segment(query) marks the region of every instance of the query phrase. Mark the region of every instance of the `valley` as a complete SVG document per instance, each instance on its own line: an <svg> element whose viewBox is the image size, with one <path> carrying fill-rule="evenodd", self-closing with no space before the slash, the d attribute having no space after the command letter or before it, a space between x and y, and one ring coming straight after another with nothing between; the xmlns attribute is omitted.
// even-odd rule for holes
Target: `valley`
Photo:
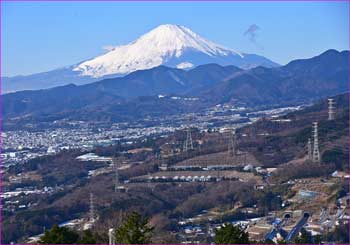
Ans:
<svg viewBox="0 0 350 245"><path fill-rule="evenodd" d="M79 229L91 229L102 238L101 243L108 240L107 230L118 225L123 217L131 211L136 211L150 218L150 224L155 226L153 241L163 243L207 243L212 241L214 229L227 222L246 227L250 238L256 241L286 239L293 239L292 229L304 227L313 234L318 234L325 240L327 234L346 221L350 211L348 204L348 167L349 147L347 134L349 113L348 93L334 97L337 107L334 121L328 121L327 101L322 100L312 105L296 109L290 108L248 112L255 116L244 122L236 124L233 108L218 108L211 119L221 124L201 125L200 116L194 115L189 124L187 115L169 132L148 135L144 134L106 145L96 145L88 149L80 148L63 150L46 156L41 156L19 164L10 164L3 168L3 212L5 241L35 241L35 235L41 234L44 228L49 228L56 223ZM318 121L321 159L320 164L307 159L307 140L311 135L312 121ZM91 195L93 196L95 218L91 219L89 215ZM310 216L302 226L295 226L306 212ZM235 138L232 138L232 128L236 128ZM292 218L283 220L288 212ZM188 142L189 131L192 142ZM145 128L137 131L148 132ZM26 227L21 225L25 219Z"/></svg>
<svg viewBox="0 0 350 245"><path fill-rule="evenodd" d="M157 2L79 1L75 2L55 1L49 3L0 1L2 11L1 46L1 141L0 244L314 244L348 244L350 223L350 142L349 129L350 93L349 31L349 2L235 2Z"/></svg>

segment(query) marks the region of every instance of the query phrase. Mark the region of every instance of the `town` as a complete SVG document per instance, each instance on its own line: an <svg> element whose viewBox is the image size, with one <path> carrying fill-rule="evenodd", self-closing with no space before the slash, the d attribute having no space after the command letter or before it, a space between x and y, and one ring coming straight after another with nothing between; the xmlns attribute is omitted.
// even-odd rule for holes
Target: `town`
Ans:
<svg viewBox="0 0 350 245"><path fill-rule="evenodd" d="M184 129L189 126L204 130L211 128L215 130L224 129L232 124L236 127L241 127L247 124L254 122L257 118L265 115L276 116L284 114L288 112L300 109L300 106L279 108L261 111L255 111L242 107L236 107L228 105L218 105L201 113L196 113L175 115L166 117L141 119L137 122L107 123L96 122L72 121L63 120L54 122L43 127L36 127L30 124L27 128L15 130L6 131L6 127L2 134L3 143L2 150L2 167L6 168L11 165L18 164L24 164L27 160L42 156L49 154L54 154L63 150L76 149L88 150L98 146L106 146L120 142L131 143L136 139L152 136L168 135L176 130Z"/></svg>
<svg viewBox="0 0 350 245"><path fill-rule="evenodd" d="M326 152L319 145L319 126L324 135L326 125L334 123L338 125L343 108L337 108L337 112L324 108L318 118L321 124L314 122L307 109L315 106L300 106L257 111L223 105L215 107L204 113L182 115L164 119L148 119L149 127L144 126L141 122L114 124L109 127L93 127L88 124L73 122L78 127L25 131L5 131L3 157L7 160L2 168L4 178L3 197L3 209L8 219L19 217L26 212L45 208L49 202L59 206L59 202L76 206L75 196L83 195L83 214L73 213L56 221L61 226L79 230L94 229L114 229L105 225L107 217L101 215L99 210L106 208L114 213L113 207L119 203L118 199L128 200L135 195L142 201L152 197L151 205L161 205L161 210L169 210L170 214L157 214L153 207L149 212L154 213L151 222L157 219L166 220L167 227L160 227L156 239L186 243L212 243L216 232L228 222L244 228L252 241L293 242L303 229L317 239L349 222L350 198L346 185L350 175L341 169L328 166L318 168L323 160L320 152ZM275 165L272 161L280 156L271 150L269 138L300 130L293 125L304 128L308 124L312 131L301 146L302 152L293 150L287 164ZM37 242L43 233L33 234L20 238L27 242ZM338 137L344 129L326 133ZM64 172L68 169L74 175L68 178ZM39 166L37 162L42 158L47 165ZM336 149L349 152L345 145ZM95 188L104 188L106 192L98 193ZM255 142L257 148L252 148L251 142ZM106 202L113 203L104 208ZM291 146L284 146L291 151ZM63 156L63 162L58 162ZM166 203L173 202L175 206ZM303 121L304 126L298 125ZM331 147L337 146L332 142Z"/></svg>

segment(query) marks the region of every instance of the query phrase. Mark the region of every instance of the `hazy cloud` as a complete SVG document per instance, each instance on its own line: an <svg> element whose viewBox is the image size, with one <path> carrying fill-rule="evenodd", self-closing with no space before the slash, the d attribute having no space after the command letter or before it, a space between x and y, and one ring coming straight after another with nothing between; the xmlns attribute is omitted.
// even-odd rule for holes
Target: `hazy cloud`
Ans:
<svg viewBox="0 0 350 245"><path fill-rule="evenodd" d="M261 29L258 25L254 24L253 24L251 25L250 25L248 29L244 32L244 35L249 37L250 40L255 43L256 42L256 38L258 34L257 32Z"/></svg>
<svg viewBox="0 0 350 245"><path fill-rule="evenodd" d="M244 36L247 36L252 43L258 47L258 48L263 49L263 48L257 41L257 39L259 32L261 29L258 25L254 24L253 24L248 27L248 29L244 32Z"/></svg>

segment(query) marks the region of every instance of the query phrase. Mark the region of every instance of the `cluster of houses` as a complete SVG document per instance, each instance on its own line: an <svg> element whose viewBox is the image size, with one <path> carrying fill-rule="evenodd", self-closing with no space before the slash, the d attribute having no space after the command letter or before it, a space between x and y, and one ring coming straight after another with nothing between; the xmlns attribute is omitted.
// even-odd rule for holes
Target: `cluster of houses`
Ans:
<svg viewBox="0 0 350 245"><path fill-rule="evenodd" d="M220 178L210 176L210 175L206 176L149 176L147 179L147 181L152 182L202 182L219 181ZM141 181L143 180L139 179L137 179Z"/></svg>

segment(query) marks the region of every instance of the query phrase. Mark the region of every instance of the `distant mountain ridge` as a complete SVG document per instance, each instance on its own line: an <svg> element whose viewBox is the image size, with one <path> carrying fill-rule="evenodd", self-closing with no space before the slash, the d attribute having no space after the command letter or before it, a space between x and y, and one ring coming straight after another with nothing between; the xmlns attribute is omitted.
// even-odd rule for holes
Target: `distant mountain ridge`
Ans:
<svg viewBox="0 0 350 245"><path fill-rule="evenodd" d="M138 70L147 70L162 65L174 68L185 69L193 68L199 65L214 63L225 66L232 65L246 69L261 65L267 67L275 67L280 65L262 56L254 54L247 54L241 53L214 43L202 37L184 26L166 24L157 27L129 44L115 47L106 53L80 63L51 71L26 76L6 77L2 78L3 86L2 91L6 93L22 90L51 88L71 83L78 85L89 83L107 78L124 76L125 75Z"/></svg>
<svg viewBox="0 0 350 245"><path fill-rule="evenodd" d="M266 103L280 103L284 101L291 103L298 103L305 101L322 98L326 96L338 94L349 91L349 51L345 51L339 52L335 50L329 50L319 55L309 59L294 60L284 66L273 68L257 67L250 70L237 73L233 78L217 84L200 95L203 96L209 96L216 99L217 103L227 102L244 101L251 104Z"/></svg>
<svg viewBox="0 0 350 245"><path fill-rule="evenodd" d="M106 119L116 121L129 118L138 118L142 116L167 114L198 110L221 103L229 103L239 105L257 106L262 105L283 105L304 103L349 91L348 84L349 67L348 63L349 51L329 50L313 58L293 61L285 66L272 68L257 67L247 71L234 66L222 66L215 64L202 65L188 71L161 66L147 70L133 72L125 77L113 78L81 86L71 85L45 90L17 92L3 95L3 116L5 120L15 118L19 119L28 118L44 120L71 118L89 120ZM188 97L197 97L196 101L179 101L168 99L173 95ZM161 95L170 95L164 98L157 97Z"/></svg>
<svg viewBox="0 0 350 245"><path fill-rule="evenodd" d="M118 78L107 79L94 83L78 86L71 84L54 88L34 91L30 90L11 93L3 95L3 117L10 118L25 115L26 117L48 115L58 113L62 115L67 112L71 112L74 110L96 110L99 108L100 112L105 111L118 105L122 107L127 103L133 105L134 101L145 101L149 100L153 101L152 97L161 94L194 94L194 92L203 90L222 80L234 73L242 70L236 67L232 66L223 67L216 64L209 64L207 65L199 66L189 71L161 66L147 70L134 72L124 77ZM138 97L144 97L151 96L150 98L139 99Z"/></svg>

